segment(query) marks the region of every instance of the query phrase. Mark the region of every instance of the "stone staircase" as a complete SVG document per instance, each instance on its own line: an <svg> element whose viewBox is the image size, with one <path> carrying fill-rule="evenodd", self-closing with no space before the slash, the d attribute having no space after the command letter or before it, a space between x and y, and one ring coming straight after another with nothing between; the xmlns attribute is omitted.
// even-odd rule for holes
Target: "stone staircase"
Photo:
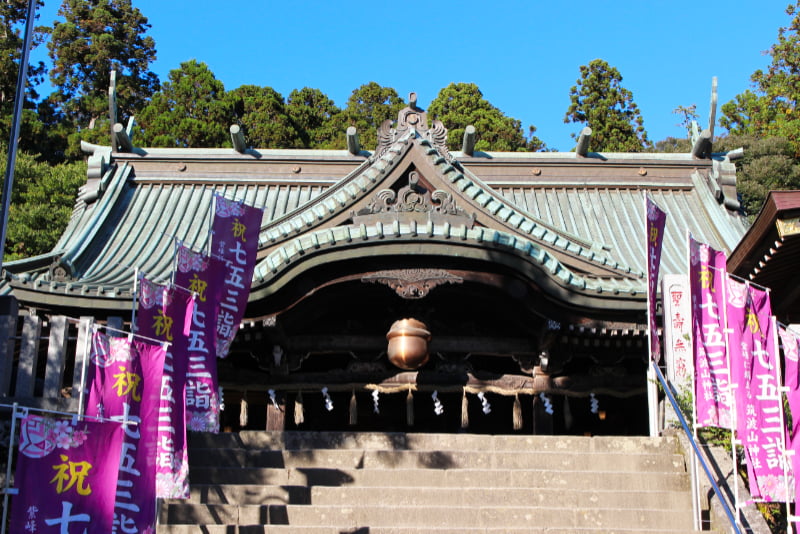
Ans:
<svg viewBox="0 0 800 534"><path fill-rule="evenodd" d="M191 496L189 501L168 500L161 505L159 534L197 533L414 534L650 533L684 533L692 531L690 481L675 438L375 433L303 432L249 432L193 435L190 440Z"/></svg>

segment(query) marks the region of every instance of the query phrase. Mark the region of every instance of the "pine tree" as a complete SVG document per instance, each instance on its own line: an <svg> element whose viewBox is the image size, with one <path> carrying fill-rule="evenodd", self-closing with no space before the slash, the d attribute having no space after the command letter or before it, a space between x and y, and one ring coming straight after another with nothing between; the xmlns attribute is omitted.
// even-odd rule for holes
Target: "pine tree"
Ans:
<svg viewBox="0 0 800 534"><path fill-rule="evenodd" d="M118 119L121 123L142 108L151 95L158 89L158 77L148 69L156 57L155 42L146 33L150 26L146 17L127 0L63 0L58 13L64 20L55 22L48 47L53 66L49 77L56 90L50 97L52 102L57 105L74 128L92 129L100 118L108 118L108 92L112 68L117 70L117 91Z"/></svg>
<svg viewBox="0 0 800 534"><path fill-rule="evenodd" d="M467 126L472 125L476 128L477 141L474 149L485 151L506 151L539 150L544 149L544 143L534 135L535 127L529 126L530 139L526 139L522 131L520 121L507 116L485 99L477 85L473 83L452 83L439 92L428 108L429 118L440 120L448 130L448 149L453 150L461 150L464 132Z"/></svg>
<svg viewBox="0 0 800 534"><path fill-rule="evenodd" d="M234 119L231 101L225 98L224 84L216 78L205 63L191 60L181 64L180 68L170 71L169 80L163 83L160 91L154 94L149 103L137 117L139 132L136 137L143 146L164 147L218 147L231 145L229 127Z"/></svg>
<svg viewBox="0 0 800 534"><path fill-rule="evenodd" d="M602 59L596 59L580 67L580 77L570 91L571 102L564 119L564 123L577 123L588 125L592 130L590 149L594 151L621 152L641 152L650 145L638 107L633 100L633 95L630 91L621 86L622 77L618 70ZM577 140L578 134L572 134Z"/></svg>
<svg viewBox="0 0 800 534"><path fill-rule="evenodd" d="M774 136L784 137L791 143L795 157L800 156L800 109L798 105L800 101L800 37L800 0L796 4L787 6L786 13L792 18L788 26L779 28L777 42L768 50L772 60L766 71L756 70L751 77L753 90L747 90L735 97L735 99L723 105L720 124L734 135L744 135L765 137Z"/></svg>

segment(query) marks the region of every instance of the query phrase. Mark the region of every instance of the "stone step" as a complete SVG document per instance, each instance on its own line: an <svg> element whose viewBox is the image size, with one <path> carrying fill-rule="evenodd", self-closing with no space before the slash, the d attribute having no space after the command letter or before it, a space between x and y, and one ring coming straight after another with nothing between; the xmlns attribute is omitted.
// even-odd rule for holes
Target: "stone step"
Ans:
<svg viewBox="0 0 800 534"><path fill-rule="evenodd" d="M482 469L562 469L579 471L670 472L686 469L683 456L676 454L597 452L593 453L575 452L530 451L526 450L517 452L397 450L347 449L287 450L217 449L191 449L189 458L192 468L204 466L232 467L237 466L282 468L287 466L295 468L321 466L327 467L368 469L373 468L417 468L440 469L469 468Z"/></svg>
<svg viewBox="0 0 800 534"><path fill-rule="evenodd" d="M260 450L356 449L391 450L433 450L442 451L459 450L504 451L532 450L536 451L607 452L641 453L648 452L676 452L677 441L674 437L618 436L547 436L513 435L449 434L422 433L414 434L390 432L385 433L365 432L306 432L298 431L280 432L258 431L244 431L237 433L189 433L189 449L216 448L236 448Z"/></svg>
<svg viewBox="0 0 800 534"><path fill-rule="evenodd" d="M236 485L193 485L191 489L191 498L187 502L194 504L229 504L234 503L242 505L263 504L320 505L341 505L345 503L357 503L361 505L372 505L387 504L387 495L391 495L391 502L406 506L418 506L430 504L461 506L550 506L554 508L592 508L639 509L660 508L666 510L687 510L691 508L690 493L678 491L604 491L600 489L552 489L545 492L538 488L516 487L508 488L463 487L447 491L440 487L328 487ZM166 503L177 505L185 501L171 500Z"/></svg>
<svg viewBox="0 0 800 534"><path fill-rule="evenodd" d="M371 533L373 527L409 527L486 528L519 527L523 525L546 525L550 528L565 529L579 527L603 528L610 530L619 528L638 529L658 529L666 525L686 531L692 528L691 514L687 511L676 512L657 509L607 509L601 510L522 506L471 507L441 506L399 506L390 502L385 505L373 506L351 505L323 505L307 506L285 505L168 505L161 508L161 522L170 524L205 525L249 525L336 526L351 528L368 525Z"/></svg>
<svg viewBox="0 0 800 534"><path fill-rule="evenodd" d="M394 487L520 487L537 488L542 490L574 488L603 488L614 491L645 491L655 489L671 491L687 491L689 487L689 478L687 473L663 473L634 476L630 473L614 472L530 469L502 470L472 469L355 469L321 468L317 467L301 468L227 468L199 467L190 471L190 484L241 484L248 485L261 484L277 486L339 486L356 484L367 487L385 487L389 480Z"/></svg>
<svg viewBox="0 0 800 534"><path fill-rule="evenodd" d="M160 525L157 530L158 534L196 534L200 531L204 534L609 534L608 528L581 528L577 527L564 529L545 527L460 527L456 528L414 527L363 527L304 526L280 525L250 525L246 526L226 525L205 525L200 529L195 525ZM670 529L666 527L658 529L636 528L614 528L612 532L616 534L685 534L700 532L683 529Z"/></svg>

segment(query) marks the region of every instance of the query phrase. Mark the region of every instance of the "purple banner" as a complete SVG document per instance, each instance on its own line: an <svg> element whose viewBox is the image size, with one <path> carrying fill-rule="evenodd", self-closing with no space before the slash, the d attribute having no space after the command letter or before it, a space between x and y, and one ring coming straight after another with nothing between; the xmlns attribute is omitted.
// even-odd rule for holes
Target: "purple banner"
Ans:
<svg viewBox="0 0 800 534"><path fill-rule="evenodd" d="M690 264L689 268L692 309L692 326L694 351L695 387L695 405L697 424L701 427L712 426L730 428L732 421L731 417L730 378L724 328L726 273L726 258L723 252L716 251L706 244L697 242L689 236Z"/></svg>
<svg viewBox="0 0 800 534"><path fill-rule="evenodd" d="M88 379L90 389L86 411L89 416L118 418L133 421L138 424L126 426L118 477L114 520L117 531L130 532L155 532L156 512L155 504L156 474L156 460L158 437L158 421L164 363L166 351L163 346L126 338L110 337L96 331L93 336Z"/></svg>
<svg viewBox="0 0 800 534"><path fill-rule="evenodd" d="M11 501L10 532L17 534L107 534L114 529L114 505L117 488L117 476L123 441L122 425L115 422L100 422L57 420L31 415L21 420L19 450L15 475L15 487L20 491Z"/></svg>
<svg viewBox="0 0 800 534"><path fill-rule="evenodd" d="M177 255L176 285L188 289L194 293L194 309L188 336L179 336L174 339L173 350L176 355L185 355L187 365L184 392L186 425L189 430L196 431L219 432L219 423L220 401L215 353L216 335L214 320L222 276L223 262L192 251L180 245Z"/></svg>
<svg viewBox="0 0 800 534"><path fill-rule="evenodd" d="M776 338L768 293L748 285L744 317L745 323L733 365L742 367L743 384L739 385L737 395L737 408L739 412L738 436L743 444L748 468L750 492L753 497L771 501L785 501L787 486L784 479L783 456L785 431L782 415L782 400L779 390L779 377Z"/></svg>
<svg viewBox="0 0 800 534"><path fill-rule="evenodd" d="M229 200L217 195L215 199L215 212L212 230L212 257L224 259L224 277L221 283L221 290L216 317L216 356L222 358L226 357L244 315L251 287L258 249L258 238L264 211L241 203Z"/></svg>
<svg viewBox="0 0 800 534"><path fill-rule="evenodd" d="M666 220L666 213L659 208L651 199L649 195L645 195L646 219L647 253L648 312L650 347L650 357L655 362L659 362L661 358L661 349L656 320L656 311L657 289L664 231Z"/></svg>
<svg viewBox="0 0 800 534"><path fill-rule="evenodd" d="M792 420L792 428L787 440L788 446L794 453L791 458L792 465L794 497L792 500L796 502L797 495L800 495L800 490L797 486L800 482L800 433L800 337L793 332L781 327L779 333L783 347L785 371L784 381L787 391L787 398Z"/></svg>
<svg viewBox="0 0 800 534"><path fill-rule="evenodd" d="M185 351L176 356L174 349L176 337L187 338L192 319L193 299L187 291L173 286L167 287L141 279L137 317L138 332L142 335L170 343L165 359L158 419L158 438L156 458L156 496L160 498L189 499L188 465L184 396L187 363Z"/></svg>

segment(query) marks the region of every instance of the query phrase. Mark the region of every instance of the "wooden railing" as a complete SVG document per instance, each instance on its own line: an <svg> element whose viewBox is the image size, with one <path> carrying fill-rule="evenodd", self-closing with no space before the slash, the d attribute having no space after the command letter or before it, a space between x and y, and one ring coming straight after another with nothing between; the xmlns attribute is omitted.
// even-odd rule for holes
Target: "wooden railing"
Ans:
<svg viewBox="0 0 800 534"><path fill-rule="evenodd" d="M84 363L89 331L94 320L90 317L72 318L62 315L38 315L33 312L18 311L13 302L10 306L4 306L0 315L0 403L5 404L17 403L21 406L77 413L79 396L84 372Z"/></svg>

